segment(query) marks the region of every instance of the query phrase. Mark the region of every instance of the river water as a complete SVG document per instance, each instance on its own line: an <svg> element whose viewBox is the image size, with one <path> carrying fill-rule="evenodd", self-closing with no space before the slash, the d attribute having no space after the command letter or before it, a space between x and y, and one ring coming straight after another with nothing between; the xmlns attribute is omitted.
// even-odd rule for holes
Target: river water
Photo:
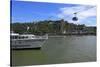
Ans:
<svg viewBox="0 0 100 67"><path fill-rule="evenodd" d="M11 57L12 63L12 65L17 66L32 65L50 64L66 63L70 63L83 62L92 62L96 61L96 36L91 36L87 35L89 36L73 36L57 37L48 37L50 38L46 41L41 50L33 50L35 49L27 50L12 50L11 53L12 59Z"/></svg>

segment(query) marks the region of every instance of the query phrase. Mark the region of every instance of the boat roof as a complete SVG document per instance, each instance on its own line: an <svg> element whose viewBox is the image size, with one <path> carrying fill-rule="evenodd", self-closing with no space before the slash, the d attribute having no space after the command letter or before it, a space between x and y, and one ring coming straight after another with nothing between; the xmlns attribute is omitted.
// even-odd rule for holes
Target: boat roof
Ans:
<svg viewBox="0 0 100 67"><path fill-rule="evenodd" d="M16 33L11 33L10 35L14 36L18 36L20 34Z"/></svg>
<svg viewBox="0 0 100 67"><path fill-rule="evenodd" d="M21 34L17 33L14 33L12 30L10 35L13 36L35 36L35 35L28 33Z"/></svg>
<svg viewBox="0 0 100 67"><path fill-rule="evenodd" d="M34 36L36 35L30 34L22 34L19 36Z"/></svg>

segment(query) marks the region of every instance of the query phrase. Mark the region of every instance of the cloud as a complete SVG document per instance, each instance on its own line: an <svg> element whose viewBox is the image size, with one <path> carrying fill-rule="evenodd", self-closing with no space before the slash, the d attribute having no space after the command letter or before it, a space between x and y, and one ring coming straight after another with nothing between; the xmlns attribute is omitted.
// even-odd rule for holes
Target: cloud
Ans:
<svg viewBox="0 0 100 67"><path fill-rule="evenodd" d="M88 24L89 21L89 23L92 22L91 18L91 17L95 17L93 18L92 19L96 19L96 7L94 6L88 6L78 5L76 6L68 7L64 7L59 9L59 13L57 14L58 18L65 18L63 19L70 21L68 22L76 23L83 23ZM76 22L73 22L72 19L72 18L74 14L72 14L76 12L78 12L77 15L77 17L80 19ZM85 20L85 21L84 22L84 20Z"/></svg>

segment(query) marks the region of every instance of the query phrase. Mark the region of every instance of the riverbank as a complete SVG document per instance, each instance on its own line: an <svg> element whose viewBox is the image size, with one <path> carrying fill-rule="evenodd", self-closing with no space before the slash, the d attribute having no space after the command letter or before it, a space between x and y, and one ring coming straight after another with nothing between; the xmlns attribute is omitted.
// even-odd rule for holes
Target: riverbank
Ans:
<svg viewBox="0 0 100 67"><path fill-rule="evenodd" d="M70 36L75 35L79 36L78 35L80 36L83 35L81 36L86 35L91 35L96 36L96 33L86 33L82 34L84 33L79 34L81 33L75 34L72 33L68 34L47 34L50 36L60 37L63 36Z"/></svg>
<svg viewBox="0 0 100 67"><path fill-rule="evenodd" d="M67 36L97 36L95 35L50 35L47 37L59 37L57 38L62 37L63 37L63 38Z"/></svg>

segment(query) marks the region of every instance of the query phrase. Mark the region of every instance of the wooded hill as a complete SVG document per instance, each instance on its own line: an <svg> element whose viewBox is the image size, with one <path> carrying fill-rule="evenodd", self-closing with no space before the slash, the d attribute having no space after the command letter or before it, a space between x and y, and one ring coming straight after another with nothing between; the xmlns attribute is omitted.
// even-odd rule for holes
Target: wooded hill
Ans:
<svg viewBox="0 0 100 67"><path fill-rule="evenodd" d="M35 22L28 22L24 23L18 22L9 24L12 26L10 26L11 28L10 27L11 31L13 31L17 33L25 33L28 32L26 33L39 34L43 34L47 33L52 35L57 34L77 34L81 33L82 35L82 33L89 34L96 34L96 27L90 26L92 27L89 27L83 24L77 24L79 25L72 23L68 23L66 20L65 22L62 18L62 20L55 20L57 21L47 20ZM27 29L28 28L30 29Z"/></svg>

